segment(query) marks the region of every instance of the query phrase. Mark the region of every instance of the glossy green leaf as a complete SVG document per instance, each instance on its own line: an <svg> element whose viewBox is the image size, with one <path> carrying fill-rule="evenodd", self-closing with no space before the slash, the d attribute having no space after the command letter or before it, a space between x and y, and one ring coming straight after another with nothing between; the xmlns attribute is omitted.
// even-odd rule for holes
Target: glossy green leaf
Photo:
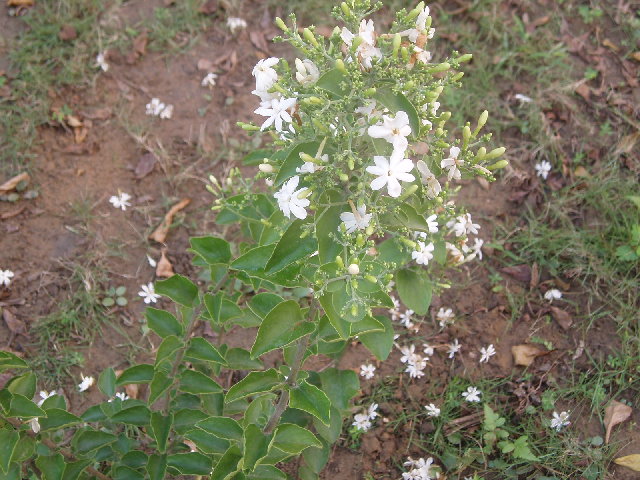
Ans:
<svg viewBox="0 0 640 480"><path fill-rule="evenodd" d="M281 296L268 292L262 292L256 295L255 295L249 300L248 305L252 312L262 319L266 317L272 309L284 301Z"/></svg>
<svg viewBox="0 0 640 480"><path fill-rule="evenodd" d="M248 479L253 480L287 480L289 477L283 472L279 469L272 465L257 465L254 471L247 476Z"/></svg>
<svg viewBox="0 0 640 480"><path fill-rule="evenodd" d="M225 403L229 403L239 399L244 398L257 393L266 392L271 390L276 386L282 383L276 370L272 368L265 371L257 371L251 372L244 378L230 388L225 397Z"/></svg>
<svg viewBox="0 0 640 480"><path fill-rule="evenodd" d="M103 371L100 375L98 379L98 386L101 392L106 396L110 398L115 395L116 385L116 377L114 369L110 367Z"/></svg>
<svg viewBox="0 0 640 480"><path fill-rule="evenodd" d="M101 431L86 430L79 434L75 442L77 451L84 454L115 442L117 438L115 435Z"/></svg>
<svg viewBox="0 0 640 480"><path fill-rule="evenodd" d="M316 154L319 146L319 142L313 142L301 143L286 152L286 157L276 175L274 182L274 186L277 190L286 181L297 174L296 169L304 163L300 157L300 153L303 152L313 156Z"/></svg>
<svg viewBox="0 0 640 480"><path fill-rule="evenodd" d="M12 462L23 462L31 458L35 451L35 446L36 442L35 438L28 436L25 431L21 436L14 450L12 457Z"/></svg>
<svg viewBox="0 0 640 480"><path fill-rule="evenodd" d="M309 448L304 450L302 455L305 463L316 474L320 473L328 461L329 455L329 449L327 444L323 444L323 448Z"/></svg>
<svg viewBox="0 0 640 480"><path fill-rule="evenodd" d="M322 443L318 440L314 434L307 429L294 424L280 424L277 428L273 442L274 446L286 452L297 455L305 449L311 446L318 447L322 447Z"/></svg>
<svg viewBox="0 0 640 480"><path fill-rule="evenodd" d="M382 361L386 360L392 349L394 340L395 333L390 319L386 316L379 315L374 318L384 325L384 331L376 331L360 334L359 337L360 341L366 346L369 351L375 355L378 360Z"/></svg>
<svg viewBox="0 0 640 480"><path fill-rule="evenodd" d="M204 299L206 309L210 319L216 324L224 323L243 314L242 313L241 309L232 301L226 298L224 292L219 292L215 295L209 294L205 294Z"/></svg>
<svg viewBox="0 0 640 480"><path fill-rule="evenodd" d="M24 396L16 393L14 393L11 400L9 411L7 415L9 417L20 417L25 418L44 417L48 414L33 402Z"/></svg>
<svg viewBox="0 0 640 480"><path fill-rule="evenodd" d="M420 130L420 118L416 109L410 101L401 93L395 93L389 88L378 88L374 97L378 101L392 112L404 111L407 113L412 131L412 135L415 137L419 136Z"/></svg>
<svg viewBox="0 0 640 480"><path fill-rule="evenodd" d="M235 446L231 446L220 459L215 466L210 477L211 480L223 480L227 479L229 475L236 471L238 464L242 457L240 450Z"/></svg>
<svg viewBox="0 0 640 480"><path fill-rule="evenodd" d="M180 376L180 390L186 392L196 394L205 394L222 392L222 387L211 378L204 374L193 370L185 370Z"/></svg>
<svg viewBox="0 0 640 480"><path fill-rule="evenodd" d="M23 360L10 352L0 351L0 372L9 369L23 369L28 368L27 363Z"/></svg>
<svg viewBox="0 0 640 480"><path fill-rule="evenodd" d="M330 425L325 425L315 417L312 418L314 428L318 435L323 438L325 442L332 444L336 442L340 436L342 429L343 418L339 410L332 406L330 410Z"/></svg>
<svg viewBox="0 0 640 480"><path fill-rule="evenodd" d="M310 322L305 322L302 312L297 302L293 300L289 300L281 303L271 310L260 326L253 346L251 350L251 356L255 358L266 353L291 343L297 339L311 332L314 328L314 324Z"/></svg>
<svg viewBox="0 0 640 480"><path fill-rule="evenodd" d="M173 427L178 434L183 434L192 429L198 422L208 418L207 414L200 410L189 408L181 409L175 412L174 417Z"/></svg>
<svg viewBox="0 0 640 480"><path fill-rule="evenodd" d="M148 383L152 381L154 374L154 369L153 365L145 364L139 364L127 369L118 376L116 383L119 386L129 384L137 384Z"/></svg>
<svg viewBox="0 0 640 480"><path fill-rule="evenodd" d="M197 427L221 438L231 440L240 440L243 435L243 429L237 421L229 417L221 417L210 417L197 423Z"/></svg>
<svg viewBox="0 0 640 480"><path fill-rule="evenodd" d="M167 455L162 455L154 454L149 456L149 459L146 468L150 478L150 480L164 480L167 466Z"/></svg>
<svg viewBox="0 0 640 480"><path fill-rule="evenodd" d="M220 238L209 236L205 236L201 237L190 237L191 251L201 256L207 264L211 265L220 263L225 264L229 262L231 258L231 253L230 246L228 242Z"/></svg>
<svg viewBox="0 0 640 480"><path fill-rule="evenodd" d="M269 446L273 435L265 435L259 427L254 424L249 424L245 429L243 447L244 445L243 469L246 471L253 471L258 461L268 454Z"/></svg>
<svg viewBox="0 0 640 480"><path fill-rule="evenodd" d="M149 408L143 405L139 405L124 409L112 416L111 420L118 423L122 423L140 426L148 425L150 421L150 413Z"/></svg>
<svg viewBox="0 0 640 480"><path fill-rule="evenodd" d="M148 455L138 450L133 450L123 455L121 461L122 463L132 468L137 468L142 467L146 465L148 461Z"/></svg>
<svg viewBox="0 0 640 480"><path fill-rule="evenodd" d="M11 429L12 430L4 429L0 429L0 468L5 474L9 472L9 465L15 449L19 440L19 433Z"/></svg>
<svg viewBox="0 0 640 480"><path fill-rule="evenodd" d="M147 307L145 314L149 328L162 338L172 335L179 337L182 337L183 333L183 328L174 315L166 311L150 307Z"/></svg>
<svg viewBox="0 0 640 480"><path fill-rule="evenodd" d="M230 442L215 435L200 429L195 429L185 433L185 438L186 438L194 442L198 450L206 454L222 454L227 450L230 445Z"/></svg>
<svg viewBox="0 0 640 480"><path fill-rule="evenodd" d="M108 418L102 409L100 405L95 405L90 407L82 413L81 417L84 422L99 422Z"/></svg>
<svg viewBox="0 0 640 480"><path fill-rule="evenodd" d="M350 205L347 204L343 205L332 205L318 209L315 216L316 234L318 241L318 256L320 264L332 263L343 248L335 239L341 222L340 217L341 213L351 211ZM336 203L341 200L341 195L334 191L329 191L321 196L320 204L325 203L327 204Z"/></svg>
<svg viewBox="0 0 640 480"><path fill-rule="evenodd" d="M350 406L350 400L360 391L360 383L357 374L351 370L341 370L334 368L329 368L319 373L323 391L327 396L333 406L340 410L347 410Z"/></svg>
<svg viewBox="0 0 640 480"><path fill-rule="evenodd" d="M157 449L160 453L165 453L167 442L173 421L174 416L171 412L166 416L158 411L152 411L150 419L151 432L156 441Z"/></svg>
<svg viewBox="0 0 640 480"><path fill-rule="evenodd" d="M270 392L266 392L254 397L249 405L244 412L243 425L245 428L250 424L256 425L260 428L264 428L271 417L275 409L275 399L277 398L275 394Z"/></svg>
<svg viewBox="0 0 640 480"><path fill-rule="evenodd" d="M330 408L331 404L327 395L315 386L303 381L298 387L291 390L290 395L290 406L304 411L316 417L326 425L330 423Z"/></svg>
<svg viewBox="0 0 640 480"><path fill-rule="evenodd" d="M335 309L333 303L333 294L327 293L320 297L319 301L322 306L331 325L342 339L348 339L351 332L351 327L349 323L345 321Z"/></svg>
<svg viewBox="0 0 640 480"><path fill-rule="evenodd" d="M167 465L179 471L183 475L206 475L210 474L212 467L212 462L210 458L198 452L191 452L169 455L167 458Z"/></svg>
<svg viewBox="0 0 640 480"><path fill-rule="evenodd" d="M169 297L178 304L188 307L192 307L197 304L198 296L198 289L196 285L187 278L179 274L175 274L168 279L156 282L155 287L156 293Z"/></svg>
<svg viewBox="0 0 640 480"><path fill-rule="evenodd" d="M237 270L241 270L249 273L258 271L265 268L266 265L273 253L274 252L276 245L274 244L257 247L249 250L232 262L231 267Z"/></svg>
<svg viewBox="0 0 640 480"><path fill-rule="evenodd" d="M80 476L84 469L91 464L91 460L81 460L74 462L66 462L65 468L63 476L63 480L77 480Z"/></svg>
<svg viewBox="0 0 640 480"><path fill-rule="evenodd" d="M29 372L22 375L13 378L9 381L5 387L10 393L15 394L19 394L24 396L28 398L33 398L35 394L36 390L36 384L37 380L35 374L31 372Z"/></svg>
<svg viewBox="0 0 640 480"><path fill-rule="evenodd" d="M426 279L424 275L408 269L398 270L396 277L396 284L400 298L405 305L419 315L425 315L431 302L432 292L432 287L430 282Z"/></svg>
<svg viewBox="0 0 640 480"><path fill-rule="evenodd" d="M310 254L317 250L317 241L310 235L302 237L304 221L298 220L291 223L277 244L275 249L265 267L266 271L271 273L280 271L289 265L308 256Z"/></svg>
<svg viewBox="0 0 640 480"><path fill-rule="evenodd" d="M57 453L50 456L38 456L35 462L37 467L42 473L45 480L61 480L63 477L65 466L64 458L61 453Z"/></svg>
<svg viewBox="0 0 640 480"><path fill-rule="evenodd" d="M261 361L256 359L251 358L250 352L241 348L230 348L225 354L225 359L230 369L241 370L251 370L262 369L263 365Z"/></svg>
<svg viewBox="0 0 640 480"><path fill-rule="evenodd" d="M172 363L178 350L184 346L182 339L172 335L164 338L157 350L155 364L157 368L162 362L167 361Z"/></svg>
<svg viewBox="0 0 640 480"><path fill-rule="evenodd" d="M316 86L329 92L339 97L344 96L347 92L344 84L348 80L341 71L335 68L328 71L321 76L316 84Z"/></svg>
<svg viewBox="0 0 640 480"><path fill-rule="evenodd" d="M119 465L121 466L116 467L113 476L113 480L144 480L145 476L140 473L134 469L123 465Z"/></svg>
<svg viewBox="0 0 640 480"><path fill-rule="evenodd" d="M150 393L148 401L148 405L153 405L173 384L173 379L168 377L168 373L162 370L157 370L154 374L153 380L151 382L149 387Z"/></svg>
<svg viewBox="0 0 640 480"><path fill-rule="evenodd" d="M39 422L41 426L41 432L56 430L74 425L81 422L82 419L62 409L54 408L46 409L47 417L45 418L40 418Z"/></svg>
<svg viewBox="0 0 640 480"><path fill-rule="evenodd" d="M216 348L207 340L201 337L195 337L190 340L188 349L185 354L185 359L190 360L196 359L226 365L226 362L224 358Z"/></svg>

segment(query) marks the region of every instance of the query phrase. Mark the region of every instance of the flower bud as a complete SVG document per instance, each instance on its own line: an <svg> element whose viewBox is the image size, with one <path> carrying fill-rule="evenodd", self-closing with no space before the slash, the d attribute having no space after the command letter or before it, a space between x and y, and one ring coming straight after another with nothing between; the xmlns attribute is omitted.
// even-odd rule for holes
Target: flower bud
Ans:
<svg viewBox="0 0 640 480"><path fill-rule="evenodd" d="M335 63L336 68L341 72L343 73L347 73L347 71L344 63L342 59L337 59Z"/></svg>
<svg viewBox="0 0 640 480"><path fill-rule="evenodd" d="M484 159L485 160L487 161L492 160L501 156L505 153L506 149L505 147L500 147L491 151L487 154L486 155Z"/></svg>
<svg viewBox="0 0 640 480"><path fill-rule="evenodd" d="M337 255L335 261L339 268L342 269L344 268L344 263L342 257L339 255Z"/></svg>
<svg viewBox="0 0 640 480"><path fill-rule="evenodd" d="M463 77L465 73L466 72L459 72L452 76L452 81L456 82L460 81Z"/></svg>
<svg viewBox="0 0 640 480"><path fill-rule="evenodd" d="M364 276L365 280L369 281L370 283L377 284L377 278L372 275L368 274Z"/></svg>
<svg viewBox="0 0 640 480"><path fill-rule="evenodd" d="M340 5L340 7L344 15L347 16L347 17L352 15L351 9L349 7L346 2L342 2Z"/></svg>
<svg viewBox="0 0 640 480"><path fill-rule="evenodd" d="M421 12L424 8L424 2L420 2L414 9L409 12L406 18L406 21L409 22L417 17Z"/></svg>
<svg viewBox="0 0 640 480"><path fill-rule="evenodd" d="M314 46L317 47L319 46L318 42L314 35L312 31L307 28L303 28L303 35L306 40Z"/></svg>
<svg viewBox="0 0 640 480"><path fill-rule="evenodd" d="M400 51L401 51L402 58L403 62L408 63L409 59L409 52L407 48L406 47L402 47Z"/></svg>
<svg viewBox="0 0 640 480"><path fill-rule="evenodd" d="M353 157L351 156L349 156L347 160L347 164L350 171L353 171L355 167L355 162Z"/></svg>
<svg viewBox="0 0 640 480"><path fill-rule="evenodd" d="M297 196L298 199L302 199L306 198L312 194L312 191L308 188L303 188Z"/></svg>
<svg viewBox="0 0 640 480"><path fill-rule="evenodd" d="M365 233L367 236L371 236L374 232L374 227L371 225L370 225L365 229Z"/></svg>
<svg viewBox="0 0 640 480"><path fill-rule="evenodd" d="M406 85L404 85L406 89L411 89L415 86L415 82L413 80L409 80L409 81L404 84Z"/></svg>
<svg viewBox="0 0 640 480"><path fill-rule="evenodd" d="M274 171L274 169L272 165L267 163L263 163L259 165L259 170L264 173L273 173Z"/></svg>
<svg viewBox="0 0 640 480"><path fill-rule="evenodd" d="M428 70L429 73L437 73L446 71L450 69L452 67L451 66L448 62L444 62L437 65L436 65Z"/></svg>
<svg viewBox="0 0 640 480"><path fill-rule="evenodd" d="M486 149L484 146L479 148L472 162L473 163L477 163L482 160L483 160L486 154Z"/></svg>
<svg viewBox="0 0 640 480"><path fill-rule="evenodd" d="M410 196L414 194L418 189L418 185L414 184L413 184L408 187L398 199L398 201L404 201Z"/></svg>
<svg viewBox="0 0 640 480"><path fill-rule="evenodd" d="M487 167L486 168L491 171L496 170L498 170L506 167L509 163L506 159L503 159Z"/></svg>
<svg viewBox="0 0 640 480"><path fill-rule="evenodd" d="M447 112L443 112L439 117L438 120L444 122L448 121L451 117L451 112L449 111L445 111Z"/></svg>
<svg viewBox="0 0 640 480"><path fill-rule="evenodd" d="M415 242L405 237L399 237L399 240L407 246L413 249L415 249L417 245Z"/></svg>
<svg viewBox="0 0 640 480"><path fill-rule="evenodd" d="M471 131L468 124L463 127L462 135L463 143L463 150L466 150L469 140L471 137Z"/></svg>
<svg viewBox="0 0 640 480"><path fill-rule="evenodd" d="M365 97L371 97L376 94L376 89L375 87L371 87L371 88L366 89L363 93Z"/></svg>
<svg viewBox="0 0 640 480"><path fill-rule="evenodd" d="M358 265L354 263L355 264L350 264L347 269L348 273L351 275L358 275L360 272L359 266Z"/></svg>
<svg viewBox="0 0 640 480"><path fill-rule="evenodd" d="M489 114L487 110L484 110L479 117L476 129L474 131L474 137L476 137L482 128L486 123L488 119Z"/></svg>
<svg viewBox="0 0 640 480"><path fill-rule="evenodd" d="M268 219L264 218L262 218L261 220L260 218L260 222L267 227L271 227L272 225L272 224Z"/></svg>
<svg viewBox="0 0 640 480"><path fill-rule="evenodd" d="M365 242L363 235L360 233L359 233L356 238L356 246L360 248L361 248L364 246Z"/></svg>
<svg viewBox="0 0 640 480"><path fill-rule="evenodd" d="M313 97L307 97L302 99L302 103L309 105L323 105L324 101L320 98L316 96L311 96ZM304 83L301 80L300 83Z"/></svg>
<svg viewBox="0 0 640 480"><path fill-rule="evenodd" d="M260 127L254 125L249 123L241 122L237 122L236 125L246 131L259 131Z"/></svg>
<svg viewBox="0 0 640 480"><path fill-rule="evenodd" d="M349 178L350 177L346 174L342 173L340 174L339 175L339 179L343 182L345 183L348 182Z"/></svg>
<svg viewBox="0 0 640 480"><path fill-rule="evenodd" d="M473 55L469 53L468 53L459 57L458 60L459 63L464 63L469 61L472 59Z"/></svg>
<svg viewBox="0 0 640 480"><path fill-rule="evenodd" d="M400 47L401 43L401 36L398 32L394 35L393 44L393 58L397 60L398 55L398 51Z"/></svg>
<svg viewBox="0 0 640 480"><path fill-rule="evenodd" d="M358 313L358 308L357 304L353 304L351 307L351 315L355 317Z"/></svg>
<svg viewBox="0 0 640 480"><path fill-rule="evenodd" d="M289 29L285 23L280 17L276 17L275 20L275 24L284 32L288 32L289 30Z"/></svg>

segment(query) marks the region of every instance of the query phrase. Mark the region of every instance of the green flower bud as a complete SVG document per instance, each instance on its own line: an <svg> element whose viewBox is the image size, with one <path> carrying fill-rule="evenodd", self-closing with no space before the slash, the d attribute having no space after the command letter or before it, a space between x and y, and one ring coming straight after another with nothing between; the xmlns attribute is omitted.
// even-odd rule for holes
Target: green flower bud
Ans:
<svg viewBox="0 0 640 480"><path fill-rule="evenodd" d="M444 122L448 121L451 117L451 115L452 115L450 111L445 111L447 112L443 112L439 117L438 120Z"/></svg>
<svg viewBox="0 0 640 480"><path fill-rule="evenodd" d="M393 279L393 274L389 273L385 275L385 283L388 283L392 281Z"/></svg>
<svg viewBox="0 0 640 480"><path fill-rule="evenodd" d="M428 70L429 73L437 73L446 71L450 69L451 65L447 62L443 62L435 66Z"/></svg>
<svg viewBox="0 0 640 480"><path fill-rule="evenodd" d="M376 94L376 89L375 87L371 87L371 88L366 89L363 93L365 97L371 97Z"/></svg>
<svg viewBox="0 0 640 480"><path fill-rule="evenodd" d="M335 36L339 37L341 33L341 29L337 26L335 26L332 32L332 36Z"/></svg>
<svg viewBox="0 0 640 480"><path fill-rule="evenodd" d="M468 53L459 57L458 60L459 63L464 63L469 61L472 59L473 55L469 53Z"/></svg>
<svg viewBox="0 0 640 480"><path fill-rule="evenodd" d="M312 31L307 28L303 28L303 35L306 40L314 46L318 48L319 44Z"/></svg>
<svg viewBox="0 0 640 480"><path fill-rule="evenodd" d="M374 227L371 225L369 225L365 230L365 234L366 232L367 236L371 236L374 232Z"/></svg>
<svg viewBox="0 0 640 480"><path fill-rule="evenodd" d="M406 21L409 22L417 17L424 8L424 2L420 2L414 9L409 12L406 18Z"/></svg>
<svg viewBox="0 0 640 480"><path fill-rule="evenodd" d="M342 173L340 174L339 175L339 179L343 182L345 183L348 182L349 178L350 177L346 174Z"/></svg>
<svg viewBox="0 0 640 480"><path fill-rule="evenodd" d="M260 127L254 125L249 123L241 122L237 122L236 125L246 131L259 131Z"/></svg>
<svg viewBox="0 0 640 480"><path fill-rule="evenodd" d="M418 189L418 185L414 184L413 184L408 187L398 199L398 201L404 201L410 196L414 194Z"/></svg>
<svg viewBox="0 0 640 480"><path fill-rule="evenodd" d="M324 102L321 98L314 96L310 97L307 97L303 99L302 98L302 103L309 105L322 105L325 103Z"/></svg>
<svg viewBox="0 0 640 480"><path fill-rule="evenodd" d="M459 82L463 77L465 73L463 72L459 72L452 76L452 81L457 82Z"/></svg>
<svg viewBox="0 0 640 480"><path fill-rule="evenodd" d="M409 52L407 48L405 47L403 47L400 49L401 53L403 62L408 63L409 61Z"/></svg>
<svg viewBox="0 0 640 480"><path fill-rule="evenodd" d="M505 153L506 149L505 147L500 147L491 151L487 154L486 155L484 159L485 161L489 161L499 157L503 155Z"/></svg>
<svg viewBox="0 0 640 480"><path fill-rule="evenodd" d="M358 306L355 304L354 303L351 307L351 315L355 317L358 313Z"/></svg>
<svg viewBox="0 0 640 480"><path fill-rule="evenodd" d="M347 160L347 164L350 171L353 171L355 167L355 161L353 157L351 156L349 156Z"/></svg>
<svg viewBox="0 0 640 480"><path fill-rule="evenodd" d="M274 169L274 168L271 164L265 163L263 163L259 165L259 170L264 173L273 173Z"/></svg>
<svg viewBox="0 0 640 480"><path fill-rule="evenodd" d="M364 279L370 282L370 283L377 284L377 278L372 275L368 274L364 276Z"/></svg>
<svg viewBox="0 0 640 480"><path fill-rule="evenodd" d="M486 123L488 119L489 114L487 110L484 110L479 117L476 129L474 131L473 135L475 138Z"/></svg>
<svg viewBox="0 0 640 480"><path fill-rule="evenodd" d="M275 22L276 25L284 32L288 32L289 30L289 29L285 23L280 17L276 17Z"/></svg>
<svg viewBox="0 0 640 480"><path fill-rule="evenodd" d="M462 133L463 145L462 150L466 150L469 140L471 137L471 131L469 127L469 125L464 125Z"/></svg>
<svg viewBox="0 0 640 480"><path fill-rule="evenodd" d="M498 170L506 167L509 163L506 159L503 159L487 167L486 168L491 171L496 170Z"/></svg>
<svg viewBox="0 0 640 480"><path fill-rule="evenodd" d="M484 146L479 148L472 162L473 164L477 163L482 160L483 160L486 155L486 149Z"/></svg>
<svg viewBox="0 0 640 480"><path fill-rule="evenodd" d="M399 237L399 240L407 246L413 249L415 249L417 245L415 242L405 237Z"/></svg>
<svg viewBox="0 0 640 480"><path fill-rule="evenodd" d="M394 35L393 44L393 58L396 59L398 58L398 53L401 43L401 36L398 32Z"/></svg>
<svg viewBox="0 0 640 480"><path fill-rule="evenodd" d="M344 262L341 256L339 255L337 255L335 260L337 265L338 265L339 269L344 269Z"/></svg>
<svg viewBox="0 0 640 480"><path fill-rule="evenodd" d="M271 227L272 225L272 223L267 220L269 219L262 218L260 221L262 224L268 227Z"/></svg>
<svg viewBox="0 0 640 480"><path fill-rule="evenodd" d="M352 289L356 290L357 289L359 284L357 280L357 279L352 277L350 282Z"/></svg>
<svg viewBox="0 0 640 480"><path fill-rule="evenodd" d="M342 59L337 59L335 63L336 68L341 72L343 73L347 73L347 71L344 63Z"/></svg>
<svg viewBox="0 0 640 480"><path fill-rule="evenodd" d="M303 199L309 197L312 193L311 189L305 188L300 191L300 192L297 196L298 199Z"/></svg>
<svg viewBox="0 0 640 480"><path fill-rule="evenodd" d="M362 248L364 246L365 242L365 240L362 234L360 233L359 233L356 238L356 245L358 248Z"/></svg>
<svg viewBox="0 0 640 480"><path fill-rule="evenodd" d="M340 5L340 7L344 15L348 17L352 15L351 9L349 7L346 2L342 2Z"/></svg>
<svg viewBox="0 0 640 480"><path fill-rule="evenodd" d="M405 83L405 88L410 89L411 89L415 86L415 82L412 80L409 81Z"/></svg>

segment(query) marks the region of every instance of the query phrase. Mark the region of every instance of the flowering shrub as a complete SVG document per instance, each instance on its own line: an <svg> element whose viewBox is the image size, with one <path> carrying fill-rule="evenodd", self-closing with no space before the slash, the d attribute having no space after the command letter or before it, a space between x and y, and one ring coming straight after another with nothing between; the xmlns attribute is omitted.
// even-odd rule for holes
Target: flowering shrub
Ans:
<svg viewBox="0 0 640 480"><path fill-rule="evenodd" d="M154 363L134 365L118 375L112 368L104 371L96 382L106 400L78 416L69 412L64 397L45 392L41 402L34 402L36 376L28 371L13 378L0 393L0 470L10 478L19 478L21 469L44 472L46 478L78 478L80 474L103 478L162 478L166 475L206 475L212 478L275 479L287 477L278 466L302 454L298 478L316 478L328 459L330 445L338 439L345 419L354 413L350 402L359 390L359 374L350 370L305 368L306 358L319 355L336 359L354 337L382 361L395 345L392 322L375 309L398 309L390 293L395 290L408 310L403 314L409 329L411 315L426 315L432 294L447 286L443 279L447 269L481 257L482 240L473 237L480 227L453 199L461 180L480 176L493 181L493 171L505 166L502 148L487 151L489 136L480 134L489 114L483 112L475 125L465 124L453 140L446 125L451 113L440 111L439 97L445 88L458 87L463 74L458 69L472 56L458 54L434 63L428 48L434 34L428 8L421 3L411 11L399 11L389 33L377 32L373 21L365 18L378 8L366 0L349 0L333 12L345 24L326 39L305 28L301 36L293 16L289 25L277 18L285 37L302 55L291 66L285 59L263 58L253 69L262 124L240 124L247 132L266 132L273 138L269 148L249 154L244 163L256 165L267 187L241 177L237 169L222 183L212 177L208 189L216 195L217 222L222 225L240 223L242 238L236 244L211 236L190 239L195 264L206 270L211 283L204 291L180 274L144 287L139 295L149 304L164 296L176 303L175 313L150 307L145 311L149 328L162 338ZM229 328L258 327L250 351L192 335L199 322L208 322L221 339ZM411 377L422 377L426 360L411 349L404 352ZM355 428L367 430L377 416L375 404L349 421ZM0 354L0 370L26 370L26 363L10 353ZM116 390L129 384L147 384L146 394L134 399ZM267 369L262 356L280 350L282 361ZM163 116L167 107L155 98L148 106L149 114ZM430 461L409 465L424 478L430 478ZM468 402L479 401L480 391L470 388L465 397ZM121 194L110 201L125 210L128 199ZM452 320L450 309L438 315L443 325ZM367 364L361 374L369 379L376 369ZM93 381L84 376L80 389L90 388ZM457 340L448 353L452 356L460 349ZM431 404L429 415L439 415L439 409ZM425 344L425 355L433 354L433 348Z"/></svg>

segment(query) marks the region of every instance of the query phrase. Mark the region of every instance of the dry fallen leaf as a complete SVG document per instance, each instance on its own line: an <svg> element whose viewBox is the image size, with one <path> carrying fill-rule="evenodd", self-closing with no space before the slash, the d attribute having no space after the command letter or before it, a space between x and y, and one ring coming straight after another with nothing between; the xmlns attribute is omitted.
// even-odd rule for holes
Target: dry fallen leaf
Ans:
<svg viewBox="0 0 640 480"><path fill-rule="evenodd" d="M156 272L156 276L166 278L172 277L175 273L172 265L166 256L166 250L164 247L161 252L161 257L157 264Z"/></svg>
<svg viewBox="0 0 640 480"><path fill-rule="evenodd" d="M139 385L137 384L128 384L124 386L125 392L131 399L136 399L138 398L139 390Z"/></svg>
<svg viewBox="0 0 640 480"><path fill-rule="evenodd" d="M609 444L610 435L613 427L618 424L622 423L630 417L632 413L632 408L629 406L617 401L612 400L606 408L604 422L606 430L605 439L605 444Z"/></svg>
<svg viewBox="0 0 640 480"><path fill-rule="evenodd" d="M512 354L514 359L514 364L522 366L530 366L536 358L546 352L540 348L536 346L528 344L522 344L520 345L515 345L511 347Z"/></svg>
<svg viewBox="0 0 640 480"><path fill-rule="evenodd" d="M614 152L614 155L627 154L631 152L634 148L636 144L640 139L640 132L635 132L633 133L622 137L618 143Z"/></svg>
<svg viewBox="0 0 640 480"><path fill-rule="evenodd" d="M175 214L179 211L185 208L192 200L186 197L176 204L168 211L160 225L159 225L149 237L151 239L159 243L164 243L167 236Z"/></svg>
<svg viewBox="0 0 640 480"><path fill-rule="evenodd" d="M551 307L552 316L561 327L564 330L568 330L571 326L573 322L572 321L571 315L567 312L557 307Z"/></svg>
<svg viewBox="0 0 640 480"><path fill-rule="evenodd" d="M8 0L7 2L7 6L10 7L26 7L33 6L34 4L34 0Z"/></svg>
<svg viewBox="0 0 640 480"><path fill-rule="evenodd" d="M200 8L199 6L198 12L203 13L201 14L209 15L217 12L218 8L218 1L216 0L207 0Z"/></svg>
<svg viewBox="0 0 640 480"><path fill-rule="evenodd" d="M531 280L531 266L524 264L512 266L501 268L500 271L512 277L521 282L529 284Z"/></svg>
<svg viewBox="0 0 640 480"><path fill-rule="evenodd" d="M29 174L25 172L17 175L13 177L1 185L0 186L0 194L6 193L14 189L21 182L29 182L30 178Z"/></svg>
<svg viewBox="0 0 640 480"><path fill-rule="evenodd" d="M72 25L66 24L62 26L58 35L61 40L64 41L70 41L76 39L78 35L76 30Z"/></svg>
<svg viewBox="0 0 640 480"><path fill-rule="evenodd" d="M135 175L137 179L142 179L153 171L157 162L157 159L154 154L150 152L147 152L140 157L138 164L135 169Z"/></svg>
<svg viewBox="0 0 640 480"><path fill-rule="evenodd" d="M2 309L2 316L10 331L15 334L26 334L26 327L23 321L19 320L10 310L5 308L6 309Z"/></svg>
<svg viewBox="0 0 640 480"><path fill-rule="evenodd" d="M583 83L581 84L575 88L575 92L582 97L585 101L590 101L591 89L587 84Z"/></svg>
<svg viewBox="0 0 640 480"><path fill-rule="evenodd" d="M90 119L95 120L106 120L112 116L112 112L111 108L107 107L101 107L103 108L98 108L91 110L83 112L83 116Z"/></svg>
<svg viewBox="0 0 640 480"><path fill-rule="evenodd" d="M75 116L71 115L67 115L65 120L66 120L67 125L68 125L73 128L83 127L83 123L80 119Z"/></svg>
<svg viewBox="0 0 640 480"><path fill-rule="evenodd" d="M624 466L633 470L640 473L640 454L632 454L614 459L614 463L618 465Z"/></svg>

